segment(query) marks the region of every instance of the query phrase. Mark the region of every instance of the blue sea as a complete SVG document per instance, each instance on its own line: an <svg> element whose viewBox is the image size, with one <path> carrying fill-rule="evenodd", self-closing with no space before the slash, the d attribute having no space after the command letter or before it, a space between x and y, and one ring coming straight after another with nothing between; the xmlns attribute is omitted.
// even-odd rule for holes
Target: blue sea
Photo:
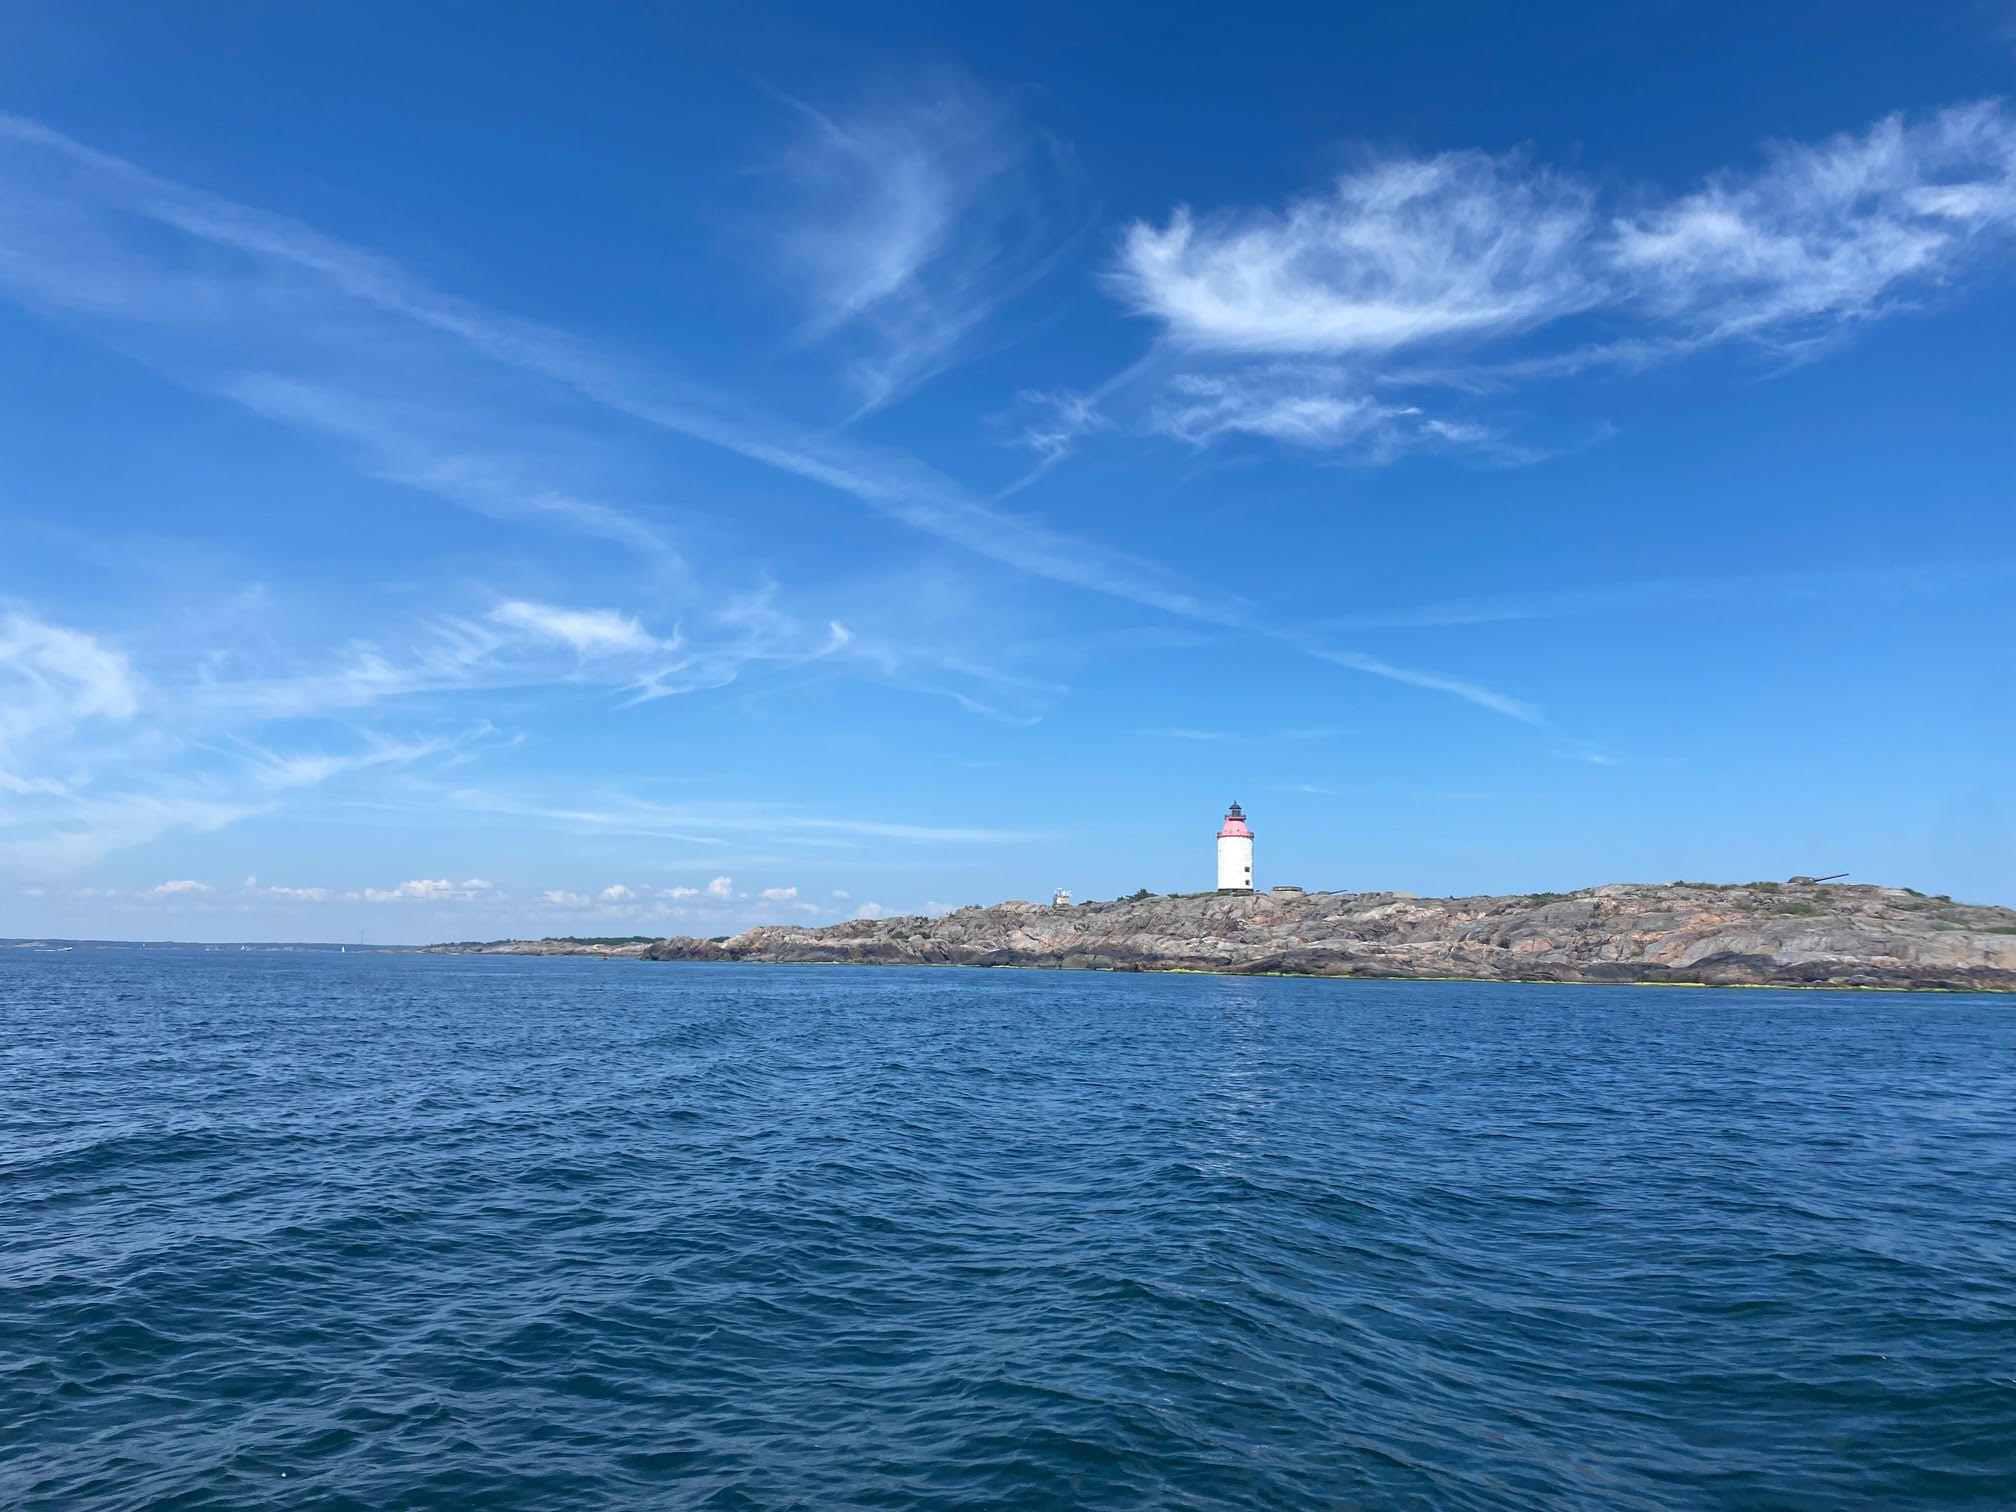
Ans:
<svg viewBox="0 0 2016 1512"><path fill-rule="evenodd" d="M2016 1506L2016 999L404 956L87 950L0 953L0 1504L10 1509L1247 1508L1827 1509Z"/></svg>

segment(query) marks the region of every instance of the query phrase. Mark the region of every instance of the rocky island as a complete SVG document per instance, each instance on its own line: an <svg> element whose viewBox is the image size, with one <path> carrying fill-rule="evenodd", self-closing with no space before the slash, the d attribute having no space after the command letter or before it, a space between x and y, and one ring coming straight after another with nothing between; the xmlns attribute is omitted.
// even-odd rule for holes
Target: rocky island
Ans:
<svg viewBox="0 0 2016 1512"><path fill-rule="evenodd" d="M2016 909L1957 903L1904 888L1793 882L1612 884L1565 894L1424 898L1405 893L1237 892L1135 897L1059 906L1015 901L943 914L860 920L823 927L758 926L726 938L512 941L428 947L438 951L596 955L670 961L976 966L1425 979L2016 991Z"/></svg>

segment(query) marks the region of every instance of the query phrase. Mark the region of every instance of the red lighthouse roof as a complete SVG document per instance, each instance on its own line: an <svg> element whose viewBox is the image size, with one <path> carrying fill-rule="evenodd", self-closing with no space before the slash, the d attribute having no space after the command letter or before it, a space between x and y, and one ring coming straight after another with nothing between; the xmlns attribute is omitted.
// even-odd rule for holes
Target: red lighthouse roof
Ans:
<svg viewBox="0 0 2016 1512"><path fill-rule="evenodd" d="M1218 833L1218 838L1237 837L1252 838L1252 832L1247 825L1240 805L1235 802L1231 805L1223 826Z"/></svg>

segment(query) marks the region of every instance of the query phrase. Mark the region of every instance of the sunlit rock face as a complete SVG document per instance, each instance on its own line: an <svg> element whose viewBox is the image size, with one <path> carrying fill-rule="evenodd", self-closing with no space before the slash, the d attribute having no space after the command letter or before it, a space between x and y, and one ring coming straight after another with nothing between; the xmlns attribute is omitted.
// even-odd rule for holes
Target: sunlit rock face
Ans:
<svg viewBox="0 0 2016 1512"><path fill-rule="evenodd" d="M1054 908L1018 903L960 910L940 918L900 917L817 928L761 926L724 941L667 940L639 951L648 959L963 965L1577 982L1695 982L1722 985L1846 986L2016 990L2016 909L1964 904L1874 885L1758 884L1614 884L1570 894L1430 899L1400 893L1214 894L1159 897Z"/></svg>

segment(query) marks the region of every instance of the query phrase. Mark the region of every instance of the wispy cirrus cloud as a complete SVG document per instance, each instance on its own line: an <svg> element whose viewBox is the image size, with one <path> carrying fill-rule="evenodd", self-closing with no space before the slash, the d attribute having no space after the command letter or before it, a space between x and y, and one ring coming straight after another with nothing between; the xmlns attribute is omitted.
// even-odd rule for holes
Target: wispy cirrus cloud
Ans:
<svg viewBox="0 0 2016 1512"><path fill-rule="evenodd" d="M1333 664L1394 681L1451 695L1524 723L1537 724L1545 722L1541 711L1533 704L1476 683L1419 670L1355 652L1331 649L1310 641L1303 646L1306 654Z"/></svg>
<svg viewBox="0 0 2016 1512"><path fill-rule="evenodd" d="M683 563L664 526L596 497L606 456L624 449L595 443L566 426L526 424L523 413L550 402L541 395L506 396L491 392L481 404L454 399L467 381L453 373L454 362L439 363L430 377L407 341L326 343L310 328L289 364L311 371L207 370L210 356L197 356L173 343L135 354L184 380L270 420L335 439L351 448L358 471L487 516L575 533L634 551L670 575L680 576ZM226 280L221 287L191 293L231 309L238 295ZM227 323L206 335L227 349L240 340ZM399 353L404 372L376 371L387 352ZM365 319L345 335L359 337L383 322Z"/></svg>
<svg viewBox="0 0 2016 1512"><path fill-rule="evenodd" d="M1011 105L963 76L942 71L922 84L885 85L866 100L833 112L791 101L803 129L778 166L790 204L772 243L781 274L805 302L804 338L836 352L862 412L889 403L954 362L995 309L1041 277L1081 222L1074 172L1063 146L1020 120Z"/></svg>
<svg viewBox="0 0 2016 1512"><path fill-rule="evenodd" d="M1473 152L1379 163L1339 179L1330 194L1299 199L1280 212L1227 213L1201 221L1179 208L1162 227L1137 222L1125 232L1116 280L1131 307L1162 322L1171 342L1195 350L1344 356L1385 353L1420 343L1517 331L1597 301L1596 285L1578 264L1593 221L1592 192L1567 177Z"/></svg>
<svg viewBox="0 0 2016 1512"><path fill-rule="evenodd" d="M654 634L635 616L616 609L570 607L520 599L503 599L482 615L438 614L406 627L397 641L357 638L305 667L297 660L275 675L218 675L206 666L175 689L182 707L218 723L291 719L387 705L416 695L572 684L599 687L638 701L726 686L753 663L802 664L844 652L852 637L833 622L805 622L780 609L766 590L702 606L692 617L704 634L676 626L666 635Z"/></svg>
<svg viewBox="0 0 2016 1512"><path fill-rule="evenodd" d="M1473 422L1431 416L1420 404L1388 402L1365 392L1338 370L1306 364L1274 363L1235 372L1190 372L1174 375L1150 411L1154 427L1201 447L1234 433L1258 436L1293 445L1320 448L1354 446L1376 461L1436 445L1476 446L1492 438L1489 429Z"/></svg>
<svg viewBox="0 0 2016 1512"><path fill-rule="evenodd" d="M1043 838L1043 831L915 824L808 813L788 805L731 802L661 803L612 794L593 807L558 807L510 794L463 788L443 796L445 801L472 811L512 816L586 833L613 831L718 847L749 840L817 848L857 847L871 841L894 840L923 844L996 846L1020 844ZM707 885L711 896L732 896L732 879L719 876Z"/></svg>
<svg viewBox="0 0 2016 1512"><path fill-rule="evenodd" d="M80 320L104 340L185 382L268 415L358 443L368 469L486 513L509 512L603 535L659 540L652 525L562 484L609 446L564 424L565 405L581 402L724 450L840 493L910 527L1018 571L1190 617L1211 612L1213 601L1173 573L1134 556L989 507L951 479L911 457L796 427L531 322L492 312L431 288L393 263L288 219L168 181L27 120L0 115L0 189L10 193L10 219L0 232L0 289L57 318ZM496 394L496 384L528 379L542 386ZM473 406L446 398L473 392L487 402Z"/></svg>
<svg viewBox="0 0 2016 1512"><path fill-rule="evenodd" d="M533 687L586 686L630 703L727 685L753 661L806 663L845 649L846 633L833 624L804 624L757 598L710 612L706 637L654 636L634 614L507 598L482 617L443 615L406 627L402 642L356 640L327 652L269 653L262 664L154 647L144 672L128 652L88 632L12 610L0 624L0 862L20 867L64 870L175 832L206 833L270 811L289 797L371 773L457 762L505 740L482 719L444 732L434 697Z"/></svg>
<svg viewBox="0 0 2016 1512"><path fill-rule="evenodd" d="M521 600L507 600L491 610L489 618L496 623L538 638L568 645L583 657L623 653L645 653L661 649L662 643L632 617L610 609L572 609Z"/></svg>
<svg viewBox="0 0 2016 1512"><path fill-rule="evenodd" d="M177 184L27 120L0 115L0 190L10 194L10 219L0 230L0 288L56 319L76 322L184 384L356 445L364 468L465 507L552 523L649 547L676 581L688 582L659 525L604 501L575 480L597 477L604 447L572 427L571 414L584 405L716 447L836 492L924 534L1036 578L1299 648L1298 640L1240 601L1135 555L990 505L916 458L795 427L528 321L494 313L428 287L395 264L288 219ZM720 684L737 664L733 648L700 648L640 695ZM1503 713L1503 698L1473 696L1469 683L1349 655L1330 663L1449 693ZM841 308L873 309L888 269L839 283ZM360 697L398 673L368 657L342 675ZM889 267L911 265L931 236L907 233ZM743 591L718 610L730 618L763 595ZM463 627L461 656L482 658L481 636ZM954 692L978 711L992 707L986 698ZM499 384L510 391L502 411L493 406Z"/></svg>
<svg viewBox="0 0 2016 1512"><path fill-rule="evenodd" d="M31 780L7 767L12 754L35 738L53 730L66 731L91 721L121 722L131 718L139 705L140 681L126 654L87 633L40 620L17 610L0 617L0 786Z"/></svg>
<svg viewBox="0 0 2016 1512"><path fill-rule="evenodd" d="M2016 225L2016 118L1998 101L1949 108L1923 119L1888 116L1860 133L1845 133L1818 144L1779 143L1759 171L1716 173L1702 188L1677 200L1617 216L1595 249L1620 299L1676 326L1681 337L1704 341L1743 339L1786 350L1838 323L1874 318L1922 298L1981 258L2006 256Z"/></svg>
<svg viewBox="0 0 2016 1512"><path fill-rule="evenodd" d="M1703 605L1781 605L1787 608L1808 608L1845 599L1863 602L1948 596L1971 591L2004 589L2016 580L2016 562L1934 562L1871 569L1811 569L1790 573L1713 576L1647 580L1541 593L1450 600L1353 615L1329 622L1334 630L1423 629L1699 609Z"/></svg>
<svg viewBox="0 0 2016 1512"><path fill-rule="evenodd" d="M0 626L0 863L61 870L168 834L213 832L271 807L283 793L320 786L350 772L412 763L451 751L459 742L448 737L404 742L353 733L346 749L281 749L252 738L271 720L249 715L240 699L207 697L218 688L197 678L166 682L143 674L127 652L87 632L14 611ZM283 704L286 718L327 711L327 705L294 699Z"/></svg>
<svg viewBox="0 0 2016 1512"><path fill-rule="evenodd" d="M1145 423L1199 446L1240 433L1309 448L1352 448L1378 459L1428 447L1496 445L1499 429L1478 415L1476 392L1565 376L1595 365L1645 366L1734 342L1783 358L1814 350L1863 322L1920 305L1972 269L2008 258L2016 244L2016 114L1993 100L1914 117L1895 115L1815 144L1773 144L1755 167L1718 170L1690 192L1617 194L1522 156L1458 152L1377 160L1278 210L1227 211L1201 217L1181 207L1161 223L1137 222L1126 231L1111 282L1125 304L1160 326L1162 355Z"/></svg>

